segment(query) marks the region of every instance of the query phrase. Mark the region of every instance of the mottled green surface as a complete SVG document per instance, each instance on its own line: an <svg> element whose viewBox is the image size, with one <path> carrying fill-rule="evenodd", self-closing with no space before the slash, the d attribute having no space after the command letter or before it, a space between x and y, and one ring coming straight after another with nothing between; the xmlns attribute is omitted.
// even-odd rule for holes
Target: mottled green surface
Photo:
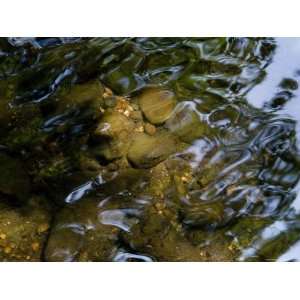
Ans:
<svg viewBox="0 0 300 300"><path fill-rule="evenodd" d="M279 75L270 99L256 94L255 101L262 102L263 106L253 105L251 92L268 80L267 72L275 61L279 41L271 38L141 38L23 39L16 44L15 40L1 38L0 44L0 261L7 261L275 261L288 251L300 238L297 192L300 173L297 143L298 123L284 108L298 100L298 71L289 78ZM292 254L285 260L299 260L300 256Z"/></svg>

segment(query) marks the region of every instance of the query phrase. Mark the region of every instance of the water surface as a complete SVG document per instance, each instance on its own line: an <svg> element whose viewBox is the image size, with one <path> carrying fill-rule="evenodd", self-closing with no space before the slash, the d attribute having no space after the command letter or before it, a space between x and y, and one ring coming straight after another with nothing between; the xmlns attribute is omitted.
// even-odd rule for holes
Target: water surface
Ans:
<svg viewBox="0 0 300 300"><path fill-rule="evenodd" d="M296 38L9 38L0 40L0 170L3 175L0 181L0 260L5 261L247 261L298 261L300 244L299 147L299 119L300 39Z"/></svg>

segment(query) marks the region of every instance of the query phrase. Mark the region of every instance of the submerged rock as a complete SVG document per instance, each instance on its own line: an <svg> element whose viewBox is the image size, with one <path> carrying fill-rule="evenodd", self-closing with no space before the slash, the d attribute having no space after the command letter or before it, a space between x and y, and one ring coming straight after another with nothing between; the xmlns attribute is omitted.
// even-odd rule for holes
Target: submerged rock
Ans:
<svg viewBox="0 0 300 300"><path fill-rule="evenodd" d="M140 95L139 100L139 104L142 111L145 116L150 123L155 124L161 124L165 122L170 116L175 106L176 102L174 93L168 90L154 89L147 89Z"/></svg>
<svg viewBox="0 0 300 300"><path fill-rule="evenodd" d="M199 115L196 111L194 103L190 102L182 102L177 105L174 111L171 116L167 121L165 125L166 128L179 137L182 141L187 142L191 142L196 139L201 137L208 133L208 128L207 124L202 121Z"/></svg>
<svg viewBox="0 0 300 300"><path fill-rule="evenodd" d="M44 200L36 197L31 199L26 207L12 207L3 203L0 199L0 261L42 261L42 252L47 236L50 225L50 211Z"/></svg>
<svg viewBox="0 0 300 300"><path fill-rule="evenodd" d="M111 261L117 250L119 245L119 234L121 230L129 231L131 226L137 222L136 215L139 211L133 206L141 204L134 203L134 194L142 190L144 185L147 181L147 175L144 171L129 169L126 171L122 172L114 179L103 185L80 200L72 204L65 207L56 215L44 255L46 261Z"/></svg>
<svg viewBox="0 0 300 300"><path fill-rule="evenodd" d="M150 168L156 165L160 162L166 159L166 158L177 150L177 146L176 139L171 135L167 133L158 133L152 136L142 133L140 133L135 136L131 145L128 151L128 158L131 163L136 167L141 168Z"/></svg>
<svg viewBox="0 0 300 300"><path fill-rule="evenodd" d="M228 247L229 245L229 240L222 238L209 244L194 243L186 236L185 231L179 221L177 211L167 206L165 201L158 200L146 210L143 215L143 219L138 223L132 227L130 234L126 233L122 234L123 238L133 249L139 253L144 253L154 258L158 261L180 261L184 262L189 261L229 261L233 260L234 254ZM202 233L200 230L198 233Z"/></svg>
<svg viewBox="0 0 300 300"><path fill-rule="evenodd" d="M103 115L99 124L94 133L95 136L113 138L119 138L122 133L124 132L128 134L133 128L133 122L128 118L122 114L118 112L113 112L111 113L107 113Z"/></svg>
<svg viewBox="0 0 300 300"><path fill-rule="evenodd" d="M56 215L54 225L44 253L44 257L46 261L109 261L116 249L116 243L118 231L115 227L103 225L98 220L98 215L101 210L97 206L99 203L99 199L90 197L84 199L85 201L77 203L73 206L67 207L61 211Z"/></svg>
<svg viewBox="0 0 300 300"><path fill-rule="evenodd" d="M132 131L134 127L133 121L132 121L124 115L118 112L112 112L104 115L94 133L94 139L100 143L95 149L96 154L103 157L107 160L112 160L126 155L129 145L131 138Z"/></svg>
<svg viewBox="0 0 300 300"><path fill-rule="evenodd" d="M65 109L75 106L91 103L98 105L103 103L103 99L104 89L102 85L99 80L95 80L87 83L73 85L71 88L63 90L59 96L58 94L59 104L59 108L62 112Z"/></svg>

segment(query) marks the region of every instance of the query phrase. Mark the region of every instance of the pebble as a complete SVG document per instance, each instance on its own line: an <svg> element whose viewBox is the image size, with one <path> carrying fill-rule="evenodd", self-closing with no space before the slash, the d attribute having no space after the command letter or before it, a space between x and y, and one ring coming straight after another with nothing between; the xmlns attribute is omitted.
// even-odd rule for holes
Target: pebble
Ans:
<svg viewBox="0 0 300 300"><path fill-rule="evenodd" d="M38 227L37 232L40 234L46 232L49 228L49 224L47 223L42 223L44 224L40 224Z"/></svg>
<svg viewBox="0 0 300 300"><path fill-rule="evenodd" d="M36 252L39 250L40 246L38 242L34 242L34 244L33 242L31 246L33 251Z"/></svg>
<svg viewBox="0 0 300 300"><path fill-rule="evenodd" d="M133 120L138 121L142 120L143 118L143 116L141 112L139 111L135 111L131 112L130 116Z"/></svg>
<svg viewBox="0 0 300 300"><path fill-rule="evenodd" d="M146 123L144 127L145 132L148 134L152 136L153 135L156 133L156 127L153 125L149 123Z"/></svg>

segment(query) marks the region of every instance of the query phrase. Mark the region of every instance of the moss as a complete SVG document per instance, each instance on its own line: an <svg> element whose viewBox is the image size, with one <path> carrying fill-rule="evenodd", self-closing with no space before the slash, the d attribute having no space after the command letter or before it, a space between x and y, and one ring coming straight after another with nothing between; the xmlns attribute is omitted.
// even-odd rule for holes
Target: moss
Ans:
<svg viewBox="0 0 300 300"><path fill-rule="evenodd" d="M40 145L44 143L46 138L45 134L41 131L42 123L43 122L41 118L37 117L32 120L28 120L23 126L17 127L10 131L6 138L5 137L4 143L11 149L16 151L24 149L31 149L35 146Z"/></svg>

